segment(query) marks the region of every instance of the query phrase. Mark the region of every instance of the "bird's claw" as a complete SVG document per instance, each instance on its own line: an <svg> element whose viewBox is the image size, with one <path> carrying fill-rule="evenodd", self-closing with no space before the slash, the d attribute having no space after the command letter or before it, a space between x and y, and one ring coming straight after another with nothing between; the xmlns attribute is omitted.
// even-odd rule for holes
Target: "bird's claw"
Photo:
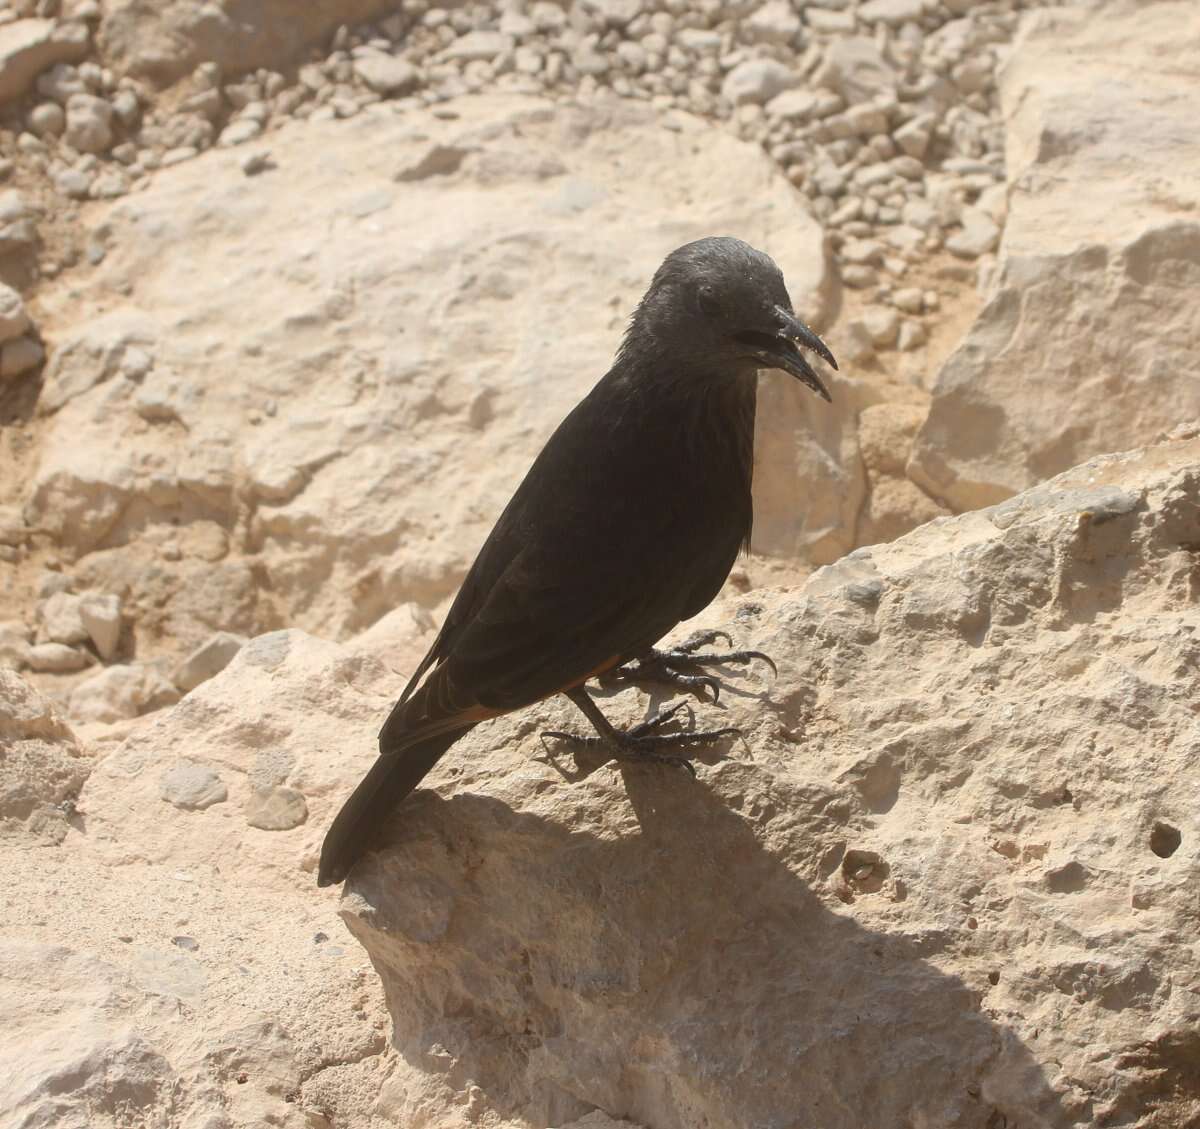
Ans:
<svg viewBox="0 0 1200 1129"><path fill-rule="evenodd" d="M761 661L769 667L774 677L778 678L778 670L776 665L769 655L761 651L755 650L740 650L708 655L692 656L691 662L711 663L717 665L737 665L746 664L755 660Z"/></svg>
<svg viewBox="0 0 1200 1129"><path fill-rule="evenodd" d="M710 645L724 639L725 645L732 646L732 637L725 631L718 629L708 629L694 632L673 649L677 651L690 654L705 646Z"/></svg>
<svg viewBox="0 0 1200 1129"><path fill-rule="evenodd" d="M743 665L759 659L771 669L773 677L778 677L778 670L776 665L767 653L756 650L741 650L718 653L699 654L686 650L681 646L670 651L656 652L657 656L663 664L672 669L676 666L729 665Z"/></svg>
<svg viewBox="0 0 1200 1129"><path fill-rule="evenodd" d="M690 722L694 716L686 700L679 702L623 733L617 732L612 736L574 734L563 731L543 731L540 736L544 740L548 738L563 741L575 747L607 750L618 761L662 764L675 767L682 767L695 778L696 772L690 761L693 754L684 750L713 743L728 736L742 736L742 730L732 727L708 731L664 734L658 731L682 710L687 710ZM669 753L662 750L678 750Z"/></svg>

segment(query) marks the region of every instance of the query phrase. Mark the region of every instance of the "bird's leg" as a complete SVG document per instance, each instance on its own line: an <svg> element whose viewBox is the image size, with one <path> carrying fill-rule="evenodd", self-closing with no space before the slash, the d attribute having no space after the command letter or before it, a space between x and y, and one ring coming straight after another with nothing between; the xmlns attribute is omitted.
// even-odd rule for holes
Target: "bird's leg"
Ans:
<svg viewBox="0 0 1200 1129"><path fill-rule="evenodd" d="M685 767L694 776L695 772L689 762L692 755L688 750L711 744L727 736L740 735L741 731L731 727L708 731L663 734L657 731L686 707L686 702L679 702L627 731L619 731L610 723L581 686L563 692L589 719L598 734L594 736L584 736L558 731L544 731L541 736L562 740L577 746L609 748L617 760L649 762Z"/></svg>
<svg viewBox="0 0 1200 1129"><path fill-rule="evenodd" d="M603 681L665 684L694 695L707 702L709 691L713 704L719 700L720 683L716 677L701 672L705 666L739 665L758 659L767 664L774 674L778 673L774 662L765 653L755 650L733 650L725 652L703 653L701 649L721 639L732 646L732 638L721 630L707 630L694 633L675 647L665 650L650 650L631 663L626 664L605 675Z"/></svg>

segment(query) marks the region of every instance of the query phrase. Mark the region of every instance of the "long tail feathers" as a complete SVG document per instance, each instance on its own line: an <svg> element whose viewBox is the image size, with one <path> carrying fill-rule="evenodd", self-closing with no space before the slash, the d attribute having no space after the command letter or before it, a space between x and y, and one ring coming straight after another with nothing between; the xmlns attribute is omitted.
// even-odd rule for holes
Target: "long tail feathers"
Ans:
<svg viewBox="0 0 1200 1129"><path fill-rule="evenodd" d="M330 827L323 844L318 875L318 885L322 887L343 881L356 861L367 850L374 835L397 804L415 788L445 752L473 726L469 725L433 734L398 751L380 756L343 806Z"/></svg>

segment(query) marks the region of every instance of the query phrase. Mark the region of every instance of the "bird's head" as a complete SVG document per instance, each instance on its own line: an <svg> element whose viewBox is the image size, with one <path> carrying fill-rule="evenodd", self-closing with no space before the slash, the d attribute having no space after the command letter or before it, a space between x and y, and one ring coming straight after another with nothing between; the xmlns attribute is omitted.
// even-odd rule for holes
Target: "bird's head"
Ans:
<svg viewBox="0 0 1200 1129"><path fill-rule="evenodd" d="M630 339L652 338L675 356L691 360L695 371L739 374L763 368L778 368L792 375L828 401L830 393L801 350L810 350L837 370L836 360L821 339L795 316L781 271L769 256L733 237L709 237L679 247L664 260L631 321Z"/></svg>

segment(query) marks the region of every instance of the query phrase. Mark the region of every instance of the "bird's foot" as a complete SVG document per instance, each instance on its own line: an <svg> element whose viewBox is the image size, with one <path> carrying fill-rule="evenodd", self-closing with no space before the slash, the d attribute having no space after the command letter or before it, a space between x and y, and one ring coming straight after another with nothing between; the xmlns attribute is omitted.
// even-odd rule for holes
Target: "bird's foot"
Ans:
<svg viewBox="0 0 1200 1129"><path fill-rule="evenodd" d="M716 677L699 672L706 666L741 665L760 660L770 667L772 674L778 676L777 667L771 658L763 652L755 650L735 650L706 653L701 649L721 640L732 647L732 639L725 631L705 630L694 633L675 647L665 650L651 650L636 660L614 670L602 680L643 684L648 683L669 685L682 692L693 694L701 700L715 703L719 700L720 682Z"/></svg>
<svg viewBox="0 0 1200 1129"><path fill-rule="evenodd" d="M694 777L696 772L690 761L697 750L729 736L741 736L741 730L730 726L716 730L669 733L659 731L682 710L691 708L681 701L625 732L613 729L586 736L560 731L544 731L540 736L563 741L577 748L594 748L609 751L615 760L630 762L651 763L682 767Z"/></svg>

